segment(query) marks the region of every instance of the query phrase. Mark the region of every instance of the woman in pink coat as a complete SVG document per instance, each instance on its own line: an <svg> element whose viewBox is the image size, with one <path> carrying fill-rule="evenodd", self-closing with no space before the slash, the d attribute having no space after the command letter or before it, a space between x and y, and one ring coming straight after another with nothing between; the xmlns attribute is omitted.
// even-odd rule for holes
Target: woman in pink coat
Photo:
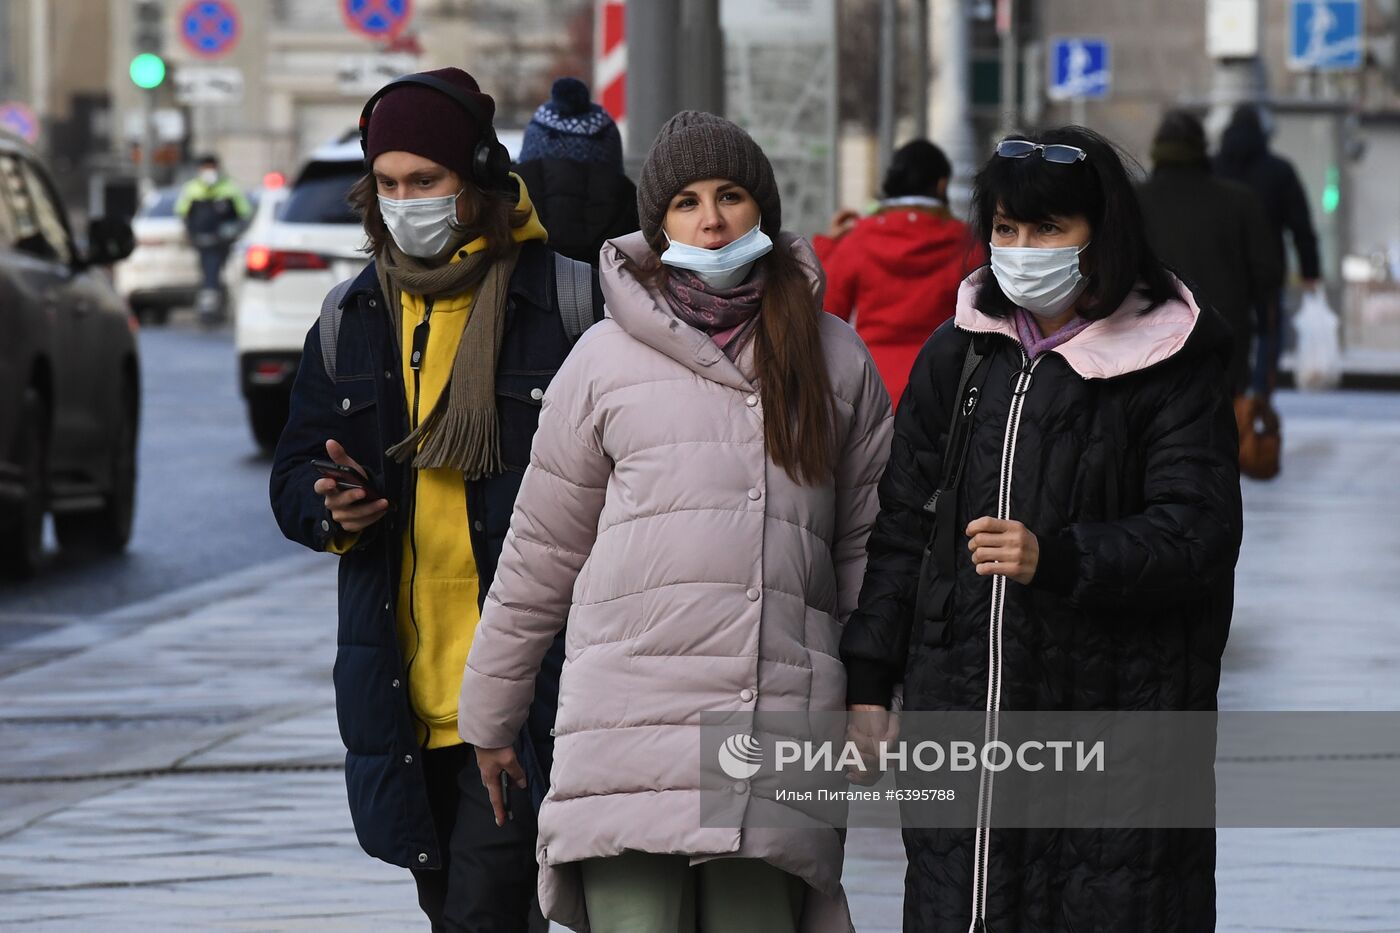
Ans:
<svg viewBox="0 0 1400 933"><path fill-rule="evenodd" d="M663 127L643 167L638 195L642 231L605 244L600 269L609 317L586 333L549 388L503 554L468 658L460 700L460 735L476 747L483 783L498 796L502 778L524 781L511 744L528 710L539 665L554 635L568 623L551 785L539 817L540 898L547 916L576 929L605 933L849 931L850 922L840 885L842 838L832 827L795 829L749 826L748 816L777 805L745 781L733 785L740 825L712 825L701 817L701 713L842 712L846 677L837 653L842 624L856 603L891 430L890 402L871 358L849 325L822 311L823 276L807 242L780 232L781 203L768 159L743 129L714 115L683 111Z"/></svg>

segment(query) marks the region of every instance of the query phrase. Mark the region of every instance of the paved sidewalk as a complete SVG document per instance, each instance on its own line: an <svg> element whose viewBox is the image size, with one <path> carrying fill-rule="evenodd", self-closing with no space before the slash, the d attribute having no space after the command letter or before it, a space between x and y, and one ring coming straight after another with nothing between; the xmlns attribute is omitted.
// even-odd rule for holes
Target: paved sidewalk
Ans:
<svg viewBox="0 0 1400 933"><path fill-rule="evenodd" d="M0 897L0 923L38 931L293 930L421 930L408 873L367 858L358 850L348 818L329 683L334 646L332 559L308 555L241 573L147 604L33 638L0 654ZM1400 573L1400 500L1391 488L1400 471L1400 402L1386 396L1285 397L1286 473L1277 483L1246 488L1248 534L1221 702L1228 709L1400 709ZM1220 929L1235 931L1400 931L1400 831L1222 831L1220 850ZM899 929L903 858L895 832L862 829L851 834L845 881L861 933L891 933ZM44 776L77 780L14 782Z"/></svg>

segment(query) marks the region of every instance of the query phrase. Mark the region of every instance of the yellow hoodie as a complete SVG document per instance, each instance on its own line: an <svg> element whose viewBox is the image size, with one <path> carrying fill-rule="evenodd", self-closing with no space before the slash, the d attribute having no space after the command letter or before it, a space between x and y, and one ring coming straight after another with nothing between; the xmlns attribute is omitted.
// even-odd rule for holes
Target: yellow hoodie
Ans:
<svg viewBox="0 0 1400 933"><path fill-rule="evenodd" d="M478 600L480 581L471 545L464 479L460 471L439 468L411 471L414 494L413 519L405 531L396 616L399 642L406 669L411 702L418 718L428 726L426 735L419 725L419 737L429 749L461 744L457 729L458 698L464 666L479 615ZM427 416L446 387L475 295L471 292L433 302L426 352L417 376L417 417ZM409 366L413 329L424 319L424 298L402 291L402 369L411 430L419 422L414 413L415 374ZM548 239L524 185L520 182L520 208L530 212L528 221L512 233L515 242ZM456 262L487 247L484 237L467 244L451 261Z"/></svg>

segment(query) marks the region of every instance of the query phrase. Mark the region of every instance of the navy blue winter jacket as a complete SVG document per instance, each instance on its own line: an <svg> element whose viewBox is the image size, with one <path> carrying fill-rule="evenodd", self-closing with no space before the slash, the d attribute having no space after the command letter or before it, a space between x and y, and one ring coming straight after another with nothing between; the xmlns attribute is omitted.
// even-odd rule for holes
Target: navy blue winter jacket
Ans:
<svg viewBox="0 0 1400 933"><path fill-rule="evenodd" d="M393 507L385 518L362 533L355 547L339 559L338 650L334 673L338 722L346 749L348 804L360 843L368 854L403 867L441 868L395 621L404 514ZM334 437L370 474L371 482L394 503L408 502L411 472L384 452L408 433L408 418L397 339L372 264L358 276L344 298L334 382L324 370L318 326L310 328L292 394L289 420L275 452L270 487L272 509L285 536L314 550L325 550L335 528L313 484L319 476L309 461L325 458L325 439ZM468 529L484 598L492 583L538 420L543 392L573 346L561 321L555 291L552 252L540 243L524 243L507 294L505 333L497 363L497 404L504 471L466 484ZM516 744L537 807L545 794L552 754L552 728L563 656L561 633L542 667L530 716ZM604 307L595 276L593 304L596 320Z"/></svg>

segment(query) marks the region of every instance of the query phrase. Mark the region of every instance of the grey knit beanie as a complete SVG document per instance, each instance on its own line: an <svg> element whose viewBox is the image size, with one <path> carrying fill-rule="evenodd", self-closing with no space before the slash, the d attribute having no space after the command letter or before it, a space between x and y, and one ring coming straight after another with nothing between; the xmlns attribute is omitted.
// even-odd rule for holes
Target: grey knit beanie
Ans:
<svg viewBox="0 0 1400 933"><path fill-rule="evenodd" d="M737 124L716 115L699 111L682 111L673 116L661 129L651 147L642 168L637 191L639 217L643 235L655 247L661 236L661 226L673 196L691 182L720 177L741 184L758 203L763 231L775 238L781 229L781 204L779 191L770 162L756 142Z"/></svg>

